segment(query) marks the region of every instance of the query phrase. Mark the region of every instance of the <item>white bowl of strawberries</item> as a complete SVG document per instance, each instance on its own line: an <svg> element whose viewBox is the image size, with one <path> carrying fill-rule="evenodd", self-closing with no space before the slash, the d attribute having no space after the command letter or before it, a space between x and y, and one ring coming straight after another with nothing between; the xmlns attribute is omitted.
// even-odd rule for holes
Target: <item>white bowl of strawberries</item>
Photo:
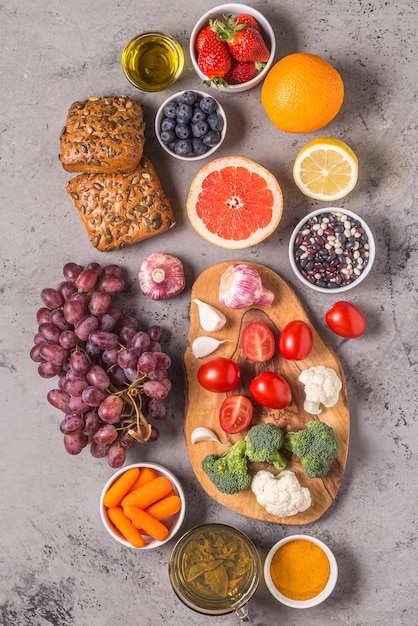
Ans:
<svg viewBox="0 0 418 626"><path fill-rule="evenodd" d="M276 42L274 32L268 20L258 11L247 5L234 3L230 3L217 6L207 11L197 22L192 31L190 39L190 54L193 66L196 72L205 84L225 92L234 93L245 91L260 83L264 78L273 64L276 47Z"/></svg>

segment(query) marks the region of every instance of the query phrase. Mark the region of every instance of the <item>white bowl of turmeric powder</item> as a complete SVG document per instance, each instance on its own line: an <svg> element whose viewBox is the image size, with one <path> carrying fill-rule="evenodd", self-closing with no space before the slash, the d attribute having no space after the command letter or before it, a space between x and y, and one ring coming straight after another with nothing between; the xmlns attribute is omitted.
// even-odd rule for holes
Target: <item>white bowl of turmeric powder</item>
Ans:
<svg viewBox="0 0 418 626"><path fill-rule="evenodd" d="M338 578L338 568L336 560L331 550L321 541L312 536L302 535L293 535L278 541L270 550L266 558L264 566L264 576L267 587L275 599L287 606L294 608L311 608L321 603L328 598L334 589Z"/></svg>

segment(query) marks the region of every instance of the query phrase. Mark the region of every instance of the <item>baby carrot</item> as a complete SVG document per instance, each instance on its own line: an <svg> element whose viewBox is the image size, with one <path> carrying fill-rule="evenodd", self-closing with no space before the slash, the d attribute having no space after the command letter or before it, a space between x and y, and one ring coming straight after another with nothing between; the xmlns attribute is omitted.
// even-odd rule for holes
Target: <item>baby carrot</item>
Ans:
<svg viewBox="0 0 418 626"><path fill-rule="evenodd" d="M159 476L127 494L122 500L121 505L124 507L131 505L137 506L143 510L152 504L170 493L172 489L172 485L169 479L164 476Z"/></svg>
<svg viewBox="0 0 418 626"><path fill-rule="evenodd" d="M164 541L168 536L169 532L166 526L138 507L131 505L132 506L127 506L123 509L125 514L132 522L135 528L140 529L146 534L159 541Z"/></svg>
<svg viewBox="0 0 418 626"><path fill-rule="evenodd" d="M144 546L145 542L142 536L129 518L125 514L121 507L112 507L107 509L107 513L110 520L132 546L136 548L140 548Z"/></svg>
<svg viewBox="0 0 418 626"><path fill-rule="evenodd" d="M145 511L159 521L163 520L179 511L181 507L181 501L179 495L168 495L146 508Z"/></svg>
<svg viewBox="0 0 418 626"><path fill-rule="evenodd" d="M139 470L139 475L132 486L130 487L129 491L132 491L142 485L157 477L156 471L152 468L148 467L144 467Z"/></svg>
<svg viewBox="0 0 418 626"><path fill-rule="evenodd" d="M111 486L106 492L103 499L103 502L106 507L114 507L119 505L122 499L128 492L137 479L140 473L138 468L131 468L122 474Z"/></svg>

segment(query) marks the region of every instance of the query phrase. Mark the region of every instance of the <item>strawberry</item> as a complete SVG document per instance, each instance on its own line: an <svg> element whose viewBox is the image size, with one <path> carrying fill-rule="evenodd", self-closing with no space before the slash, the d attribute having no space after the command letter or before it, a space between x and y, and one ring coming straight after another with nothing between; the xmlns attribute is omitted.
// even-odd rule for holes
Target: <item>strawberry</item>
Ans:
<svg viewBox="0 0 418 626"><path fill-rule="evenodd" d="M256 20L252 15L246 14L241 14L237 16L236 15L235 19L238 24L245 24L245 25L253 28L261 32L260 26Z"/></svg>
<svg viewBox="0 0 418 626"><path fill-rule="evenodd" d="M234 85L241 84L250 80L256 75L257 71L257 64L251 61L249 62L241 62L234 60L232 60L231 68L224 78L225 82L229 85Z"/></svg>
<svg viewBox="0 0 418 626"><path fill-rule="evenodd" d="M212 27L217 34L220 41L226 42L232 57L239 61L246 61L267 62L270 55L269 51L260 32L254 28L245 24L238 24L235 18L224 16L225 21L215 20Z"/></svg>
<svg viewBox="0 0 418 626"><path fill-rule="evenodd" d="M223 42L218 40L217 38L207 37L202 46L198 58L198 66L202 73L206 75L211 81L216 81L216 79L223 79L230 69L231 65L231 57L228 50L228 46Z"/></svg>
<svg viewBox="0 0 418 626"><path fill-rule="evenodd" d="M195 46L197 54L199 54L205 42L209 39L213 39L217 38L217 37L216 33L212 30L211 25L208 25L208 26L201 30L198 35L196 39L196 44Z"/></svg>

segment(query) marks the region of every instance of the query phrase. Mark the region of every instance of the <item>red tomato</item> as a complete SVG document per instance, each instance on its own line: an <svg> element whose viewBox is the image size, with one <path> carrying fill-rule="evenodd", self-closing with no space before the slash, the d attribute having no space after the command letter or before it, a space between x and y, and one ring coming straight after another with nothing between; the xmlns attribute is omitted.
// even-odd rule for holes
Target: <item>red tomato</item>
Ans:
<svg viewBox="0 0 418 626"><path fill-rule="evenodd" d="M360 309L352 303L344 301L337 301L326 313L325 319L327 324L332 331L341 336L349 338L355 338L359 337L365 333L367 326L366 318Z"/></svg>
<svg viewBox="0 0 418 626"><path fill-rule="evenodd" d="M290 388L286 380L276 373L269 371L264 371L253 379L250 384L250 392L254 399L260 404L267 407L275 409L280 409L285 407L292 401L292 396Z"/></svg>
<svg viewBox="0 0 418 626"><path fill-rule="evenodd" d="M311 352L313 345L313 335L310 327L304 322L300 320L293 320L286 325L282 330L279 339L278 345L281 355L287 359L294 360L301 360L306 358Z"/></svg>
<svg viewBox="0 0 418 626"><path fill-rule="evenodd" d="M221 428L226 432L232 434L238 433L246 429L249 425L251 421L253 413L253 406L249 398L241 395L229 395L223 402L220 408L219 420Z"/></svg>
<svg viewBox="0 0 418 626"><path fill-rule="evenodd" d="M264 324L260 322L252 322L245 327L242 336L242 346L246 358L253 362L264 362L271 359L275 351L275 340L272 331Z"/></svg>
<svg viewBox="0 0 418 626"><path fill-rule="evenodd" d="M236 387L240 379L240 372L237 364L233 361L227 358L221 357L214 357L200 366L197 373L198 381L206 390L220 393L230 391Z"/></svg>

